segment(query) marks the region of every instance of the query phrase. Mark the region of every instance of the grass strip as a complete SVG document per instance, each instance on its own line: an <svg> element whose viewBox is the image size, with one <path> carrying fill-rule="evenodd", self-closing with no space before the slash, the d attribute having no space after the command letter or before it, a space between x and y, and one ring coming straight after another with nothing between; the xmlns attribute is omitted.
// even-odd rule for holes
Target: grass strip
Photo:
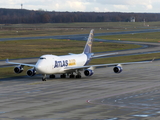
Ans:
<svg viewBox="0 0 160 120"><path fill-rule="evenodd" d="M150 22L145 24L148 26L144 26L144 22L134 22L136 23L128 22L83 22L79 23L55 23L37 24L10 24L6 25L4 24L0 24L0 38L5 38L20 37L24 37L41 36L45 36L58 35L62 35L81 34L88 34L91 29L95 29L95 32L98 33L110 32L127 31L137 30L146 29L152 29L160 27L160 22Z"/></svg>
<svg viewBox="0 0 160 120"><path fill-rule="evenodd" d="M24 71L20 74L18 74L14 73L14 67L7 67L3 68L0 68L0 79L14 77L26 75L26 71Z"/></svg>
<svg viewBox="0 0 160 120"><path fill-rule="evenodd" d="M26 40L8 41L4 41L0 42L0 60L8 58L11 59L23 58L38 57L45 54L64 55L70 53L82 53L83 50L86 43L86 41L68 40L50 39L39 39L35 40ZM93 42L93 47L92 51L95 52L114 51L121 50L132 49L141 47L140 45L126 44L113 43L101 42Z"/></svg>
<svg viewBox="0 0 160 120"><path fill-rule="evenodd" d="M143 33L131 34L127 34L115 35L101 36L96 37L96 38L110 40L118 40L127 41L131 41L146 42L160 42L160 34L159 36L160 32L154 32L152 33Z"/></svg>

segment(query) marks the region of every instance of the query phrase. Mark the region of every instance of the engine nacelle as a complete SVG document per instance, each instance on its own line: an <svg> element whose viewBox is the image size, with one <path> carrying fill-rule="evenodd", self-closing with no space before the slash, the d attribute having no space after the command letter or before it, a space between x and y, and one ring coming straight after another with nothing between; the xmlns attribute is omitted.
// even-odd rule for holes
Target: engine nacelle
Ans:
<svg viewBox="0 0 160 120"><path fill-rule="evenodd" d="M84 72L85 76L92 76L94 73L94 71L90 69L86 69Z"/></svg>
<svg viewBox="0 0 160 120"><path fill-rule="evenodd" d="M121 65L117 65L117 66L113 68L113 71L116 73L120 73L124 70L123 69Z"/></svg>
<svg viewBox="0 0 160 120"><path fill-rule="evenodd" d="M34 69L30 69L27 71L27 75L31 77L35 75L36 74L36 70Z"/></svg>
<svg viewBox="0 0 160 120"><path fill-rule="evenodd" d="M23 68L21 67L15 67L14 70L14 72L18 74L22 72L23 72Z"/></svg>

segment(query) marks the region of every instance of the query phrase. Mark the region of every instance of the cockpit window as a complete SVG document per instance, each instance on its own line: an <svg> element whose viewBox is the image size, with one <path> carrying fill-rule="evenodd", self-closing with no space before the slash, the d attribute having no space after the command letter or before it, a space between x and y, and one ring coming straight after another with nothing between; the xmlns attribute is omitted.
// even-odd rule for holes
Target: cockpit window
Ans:
<svg viewBox="0 0 160 120"><path fill-rule="evenodd" d="M47 59L44 57L40 57L41 61L43 59Z"/></svg>

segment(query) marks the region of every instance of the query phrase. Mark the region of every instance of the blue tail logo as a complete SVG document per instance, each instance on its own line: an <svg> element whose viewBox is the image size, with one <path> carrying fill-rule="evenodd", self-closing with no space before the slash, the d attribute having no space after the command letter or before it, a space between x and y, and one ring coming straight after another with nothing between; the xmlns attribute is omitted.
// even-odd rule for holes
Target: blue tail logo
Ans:
<svg viewBox="0 0 160 120"><path fill-rule="evenodd" d="M85 53L91 53L92 45L92 43L94 35L94 30L93 28L90 32L88 39L83 52L83 53L87 54Z"/></svg>

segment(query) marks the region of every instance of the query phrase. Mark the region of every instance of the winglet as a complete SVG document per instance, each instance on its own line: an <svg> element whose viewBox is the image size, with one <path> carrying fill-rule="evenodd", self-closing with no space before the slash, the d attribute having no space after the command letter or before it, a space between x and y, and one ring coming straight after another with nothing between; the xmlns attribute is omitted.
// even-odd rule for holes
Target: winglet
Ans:
<svg viewBox="0 0 160 120"><path fill-rule="evenodd" d="M118 52L114 53L111 53L98 55L92 55L92 58L98 58L108 56L118 54Z"/></svg>
<svg viewBox="0 0 160 120"><path fill-rule="evenodd" d="M152 63L155 59L155 57L154 57L151 62Z"/></svg>
<svg viewBox="0 0 160 120"><path fill-rule="evenodd" d="M9 63L9 59L7 57L6 62L7 63Z"/></svg>

